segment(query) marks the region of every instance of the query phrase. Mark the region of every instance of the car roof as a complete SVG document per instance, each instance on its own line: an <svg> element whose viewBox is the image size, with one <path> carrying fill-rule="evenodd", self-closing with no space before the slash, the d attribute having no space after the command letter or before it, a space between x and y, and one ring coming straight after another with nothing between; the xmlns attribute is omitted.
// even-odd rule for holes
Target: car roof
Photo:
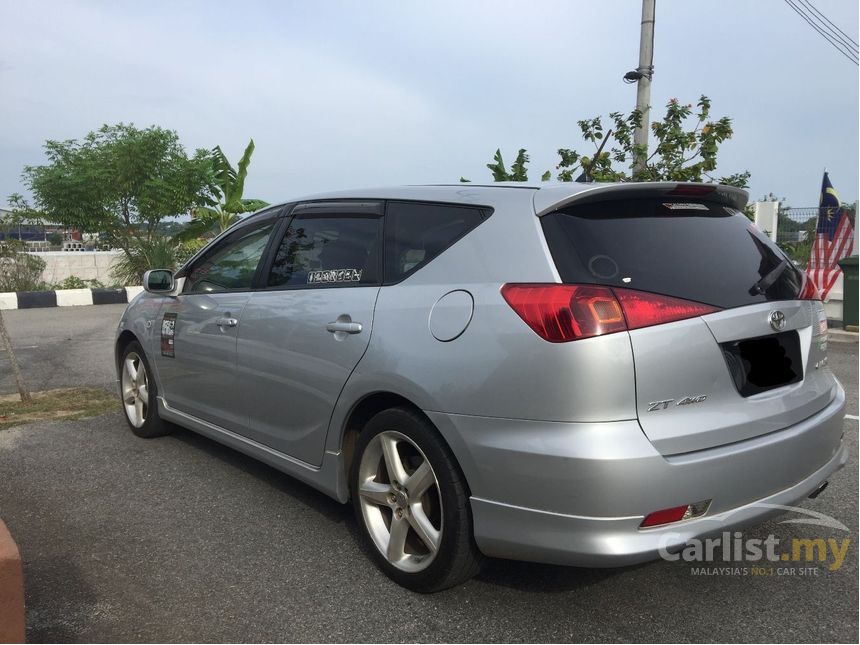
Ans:
<svg viewBox="0 0 860 645"><path fill-rule="evenodd" d="M326 192L304 196L288 202L320 201L352 199L403 200L432 201L492 206L518 199L530 199L531 194L537 187L518 182L501 182L497 184L484 184L462 183L414 185L363 188Z"/></svg>
<svg viewBox="0 0 860 645"><path fill-rule="evenodd" d="M746 204L749 195L741 189L711 183L647 182L514 182L433 184L367 188L319 193L290 200L283 203L352 199L432 201L494 207L529 201L533 202L535 214L542 215L572 203L619 197L629 198L667 195L680 186L688 190L699 187L708 192L700 198L740 209ZM698 198L687 193L691 201Z"/></svg>

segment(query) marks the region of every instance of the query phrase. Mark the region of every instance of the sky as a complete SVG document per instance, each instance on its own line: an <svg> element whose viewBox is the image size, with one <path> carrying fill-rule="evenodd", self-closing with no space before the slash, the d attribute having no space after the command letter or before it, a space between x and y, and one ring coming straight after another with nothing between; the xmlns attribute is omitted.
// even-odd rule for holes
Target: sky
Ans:
<svg viewBox="0 0 860 645"><path fill-rule="evenodd" d="M0 1L0 206L12 192L25 192L20 177L23 166L44 164L43 141L80 138L105 123L131 122L140 127L156 125L176 130L188 151L220 145L232 160L238 159L250 137L257 143L244 196L274 202L322 191L375 186L491 179L486 166L499 146L509 164L520 147L529 149L533 180L557 164L557 148L594 149L580 138L576 120L634 108L636 87L622 83L624 73L638 66L640 0L492 2L408 2L364 0L360 2L167 2ZM717 176L749 169L751 199L771 192L796 207L817 205L824 167L845 202L858 197L858 68L830 46L781 0L657 0L652 116L672 97L694 104L701 93L713 99L713 116L731 116L735 134L720 150ZM813 0L816 7L857 41L857 0Z"/></svg>

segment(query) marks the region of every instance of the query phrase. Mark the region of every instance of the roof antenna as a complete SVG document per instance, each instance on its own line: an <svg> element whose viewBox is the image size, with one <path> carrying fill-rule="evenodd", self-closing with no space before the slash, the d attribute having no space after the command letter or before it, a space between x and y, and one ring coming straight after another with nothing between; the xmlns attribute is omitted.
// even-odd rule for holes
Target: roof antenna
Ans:
<svg viewBox="0 0 860 645"><path fill-rule="evenodd" d="M594 164L594 160L598 158L612 133L612 129L609 129L606 134L597 151L592 159L592 166L582 172L575 180L575 182L592 182L593 179L591 171Z"/></svg>

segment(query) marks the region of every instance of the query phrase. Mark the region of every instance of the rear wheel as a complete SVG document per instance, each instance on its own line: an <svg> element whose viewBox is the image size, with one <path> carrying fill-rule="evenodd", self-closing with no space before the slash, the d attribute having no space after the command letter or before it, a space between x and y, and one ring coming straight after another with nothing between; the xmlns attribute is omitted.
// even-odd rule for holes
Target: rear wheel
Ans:
<svg viewBox="0 0 860 645"><path fill-rule="evenodd" d="M441 590L468 580L478 572L480 556L472 536L472 521L465 481L450 451L427 420L412 410L395 408L378 413L367 424L359 436L352 465L351 482L352 499L360 528L378 565L394 581L412 590L427 593Z"/></svg>
<svg viewBox="0 0 860 645"><path fill-rule="evenodd" d="M169 426L158 416L157 399L157 388L149 365L142 348L137 341L132 341L124 349L120 365L120 384L123 408L127 422L135 435L145 438L152 438L169 433Z"/></svg>

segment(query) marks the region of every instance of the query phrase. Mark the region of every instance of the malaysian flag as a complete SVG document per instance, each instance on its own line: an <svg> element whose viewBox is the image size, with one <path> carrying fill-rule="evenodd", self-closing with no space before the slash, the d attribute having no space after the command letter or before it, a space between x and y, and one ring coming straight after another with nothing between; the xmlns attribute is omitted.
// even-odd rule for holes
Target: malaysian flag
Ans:
<svg viewBox="0 0 860 645"><path fill-rule="evenodd" d="M842 208L837 194L831 183L826 171L823 178L815 236L806 273L818 289L822 300L826 301L841 272L838 261L852 252L854 239L853 227L847 211Z"/></svg>

